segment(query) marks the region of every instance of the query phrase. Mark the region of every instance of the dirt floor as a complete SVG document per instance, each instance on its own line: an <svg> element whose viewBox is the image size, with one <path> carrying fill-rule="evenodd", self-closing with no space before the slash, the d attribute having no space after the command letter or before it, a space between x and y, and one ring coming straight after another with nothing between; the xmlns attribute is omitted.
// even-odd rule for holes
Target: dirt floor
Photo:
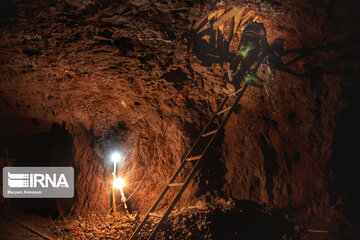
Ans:
<svg viewBox="0 0 360 240"><path fill-rule="evenodd" d="M168 219L155 238L161 240L172 239L255 239L297 239L304 231L293 224L287 215L280 211L270 210L263 206L258 205L245 201L241 202L230 200L219 199L215 204L205 204L201 202L194 206L173 211ZM132 233L140 222L138 217L133 218L126 215L125 212L120 212L120 216L116 217L111 214L94 214L83 216L72 217L55 221L51 227L52 233L64 239L129 239ZM149 235L150 231L159 220L153 219L144 228L140 235L140 239L146 239Z"/></svg>
<svg viewBox="0 0 360 240"><path fill-rule="evenodd" d="M35 232L24 226L24 224L35 230L45 234L48 236L54 237L56 240L56 235L52 233L50 227L52 223L49 218L41 217L37 215L31 214L16 214L7 212L6 214L2 213L0 216L0 239L7 240L16 240L25 239L38 240L45 239Z"/></svg>
<svg viewBox="0 0 360 240"><path fill-rule="evenodd" d="M270 209L263 205L255 204L250 201L239 201L231 199L217 199L212 205L200 201L194 206L188 207L173 211L154 239L161 240L171 239L176 240L185 239L189 240L194 239L222 240L251 239L261 240L272 239L284 239L289 240L304 239L308 240L337 239L336 232L313 229L308 226L301 226L296 224L296 218L280 210ZM44 239L15 221L18 221L54 239L129 239L136 227L140 222L140 218L134 213L130 216L120 209L116 217L109 213L96 213L80 216L71 216L60 219L55 219L27 213L17 213L11 212L3 213L0 222L0 239L12 239L16 240L25 239ZM151 230L158 221L153 218L140 234L140 239L147 239ZM12 216L10 219L4 216Z"/></svg>
<svg viewBox="0 0 360 240"><path fill-rule="evenodd" d="M23 228L23 227L12 221L1 217L0 220L0 239L6 240L19 239L25 239L38 240L43 239L34 233L29 230Z"/></svg>

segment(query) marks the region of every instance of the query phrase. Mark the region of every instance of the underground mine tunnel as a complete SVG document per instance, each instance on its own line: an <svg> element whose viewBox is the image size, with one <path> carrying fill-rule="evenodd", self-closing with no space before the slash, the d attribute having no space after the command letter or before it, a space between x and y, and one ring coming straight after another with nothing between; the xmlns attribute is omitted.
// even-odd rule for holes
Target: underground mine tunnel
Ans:
<svg viewBox="0 0 360 240"><path fill-rule="evenodd" d="M134 1L64 0L0 0L0 162L1 168L0 239L220 239L359 240L360 215L357 161L360 99L359 24L359 2L334 0L307 1L303 0L194 1L182 0L172 1L138 0Z"/></svg>

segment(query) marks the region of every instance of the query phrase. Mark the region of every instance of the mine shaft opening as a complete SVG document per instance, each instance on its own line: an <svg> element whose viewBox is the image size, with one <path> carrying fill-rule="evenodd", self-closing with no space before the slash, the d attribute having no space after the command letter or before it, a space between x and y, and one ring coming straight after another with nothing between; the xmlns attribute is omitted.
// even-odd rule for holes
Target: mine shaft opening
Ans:
<svg viewBox="0 0 360 240"><path fill-rule="evenodd" d="M56 123L54 123L49 131L44 132L40 132L32 136L24 145L21 157L15 161L13 166L50 167L73 167L75 170L74 151L73 138L66 130L64 127ZM24 211L46 217L50 216L54 218L61 217L66 217L75 201L75 198L20 198L18 199L11 199L11 206L15 208L19 208Z"/></svg>
<svg viewBox="0 0 360 240"><path fill-rule="evenodd" d="M193 40L193 49L196 56L201 60L203 65L210 66L217 63L221 65L225 73L224 75L228 84L232 85L230 89L239 89L242 81L246 76L251 74L250 69L262 56L268 55L269 47L266 29L257 13L245 7L240 8L236 7L230 7L226 8L221 8L216 11L212 12L196 23L192 32Z"/></svg>
<svg viewBox="0 0 360 240"><path fill-rule="evenodd" d="M221 8L212 12L197 22L194 26L192 33L192 42L195 55L201 60L203 65L210 66L213 64L220 64L225 73L224 76L226 82L232 86L232 90L240 89L243 81L246 77L251 75L255 65L268 53L269 47L267 40L267 31L259 16L255 12L246 8L229 7ZM226 166L219 160L221 157L221 145L224 140L224 132L222 132L215 141L214 147L207 158L206 164L202 164L201 170L200 187L197 193L199 196L209 191L217 191L217 195L222 193L221 187L224 183L224 177L226 174ZM234 110L238 113L239 108ZM213 172L211 169L217 169Z"/></svg>

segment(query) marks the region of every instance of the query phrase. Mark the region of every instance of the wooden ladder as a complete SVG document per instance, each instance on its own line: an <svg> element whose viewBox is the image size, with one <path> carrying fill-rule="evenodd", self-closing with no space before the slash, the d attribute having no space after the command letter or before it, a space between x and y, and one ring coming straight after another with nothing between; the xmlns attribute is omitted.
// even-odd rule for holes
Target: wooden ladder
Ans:
<svg viewBox="0 0 360 240"><path fill-rule="evenodd" d="M130 239L135 240L139 238L139 233L144 233L141 231L150 218L155 218L160 219L151 232L151 233L147 240L154 239L161 226L167 218L197 171L200 161L202 160L217 136L224 127L240 100L248 86L252 78L248 80L245 80L244 86L233 93L226 96L225 97L220 106L210 119L196 140L175 172L170 179L170 180L145 216L140 224L133 233ZM155 211L158 206L170 188L179 188L177 193L164 213L156 213ZM188 163L192 163L192 169L186 178L184 182L177 182L176 179ZM211 128L214 124L216 119L219 119L218 127ZM261 61L259 61L254 70L250 71L254 74L259 66Z"/></svg>

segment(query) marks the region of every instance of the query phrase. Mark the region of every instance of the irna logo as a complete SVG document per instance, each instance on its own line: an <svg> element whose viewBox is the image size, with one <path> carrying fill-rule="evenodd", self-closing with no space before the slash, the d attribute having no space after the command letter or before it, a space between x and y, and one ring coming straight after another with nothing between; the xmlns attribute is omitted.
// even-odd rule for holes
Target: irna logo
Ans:
<svg viewBox="0 0 360 240"><path fill-rule="evenodd" d="M12 173L8 172L8 186L14 188L38 188L36 187L48 188L49 186L57 188L62 187L70 188L69 187L69 185L64 174L52 174L52 176L49 174L26 174Z"/></svg>
<svg viewBox="0 0 360 240"><path fill-rule="evenodd" d="M6 198L72 198L74 195L74 169L71 167L3 167L3 196Z"/></svg>

